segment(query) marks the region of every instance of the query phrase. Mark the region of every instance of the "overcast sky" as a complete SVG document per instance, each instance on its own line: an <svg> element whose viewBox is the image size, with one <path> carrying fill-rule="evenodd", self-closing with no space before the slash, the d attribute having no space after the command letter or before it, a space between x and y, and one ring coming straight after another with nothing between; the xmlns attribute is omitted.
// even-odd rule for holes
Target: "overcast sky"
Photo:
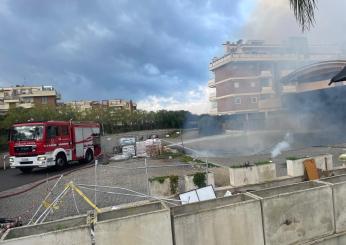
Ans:
<svg viewBox="0 0 346 245"><path fill-rule="evenodd" d="M136 101L143 101L151 107L167 106L175 104L194 104L189 98L204 96L208 76L208 64L212 57L220 53L220 44L231 37L233 32L240 27L251 5L249 1L220 0L216 1L194 0L98 0L60 0L56 1L38 0L0 0L0 85L33 84L53 84L62 94L63 100L126 98Z"/></svg>
<svg viewBox="0 0 346 245"><path fill-rule="evenodd" d="M268 17L274 14L280 20L280 10L284 8L285 22L288 17L293 34L297 32L296 24L288 7L288 0L273 1L267 0L111 0L0 0L0 85L4 86L20 84L53 85L61 92L63 101L86 99L98 100L116 98L131 99L139 103L140 107L146 109L184 109L199 113L207 111L208 103L206 85L209 77L208 65L212 57L222 55L221 43L248 37L259 39L267 38L274 33L285 33L285 32L263 27L277 22ZM271 9L271 2L282 2Z"/></svg>

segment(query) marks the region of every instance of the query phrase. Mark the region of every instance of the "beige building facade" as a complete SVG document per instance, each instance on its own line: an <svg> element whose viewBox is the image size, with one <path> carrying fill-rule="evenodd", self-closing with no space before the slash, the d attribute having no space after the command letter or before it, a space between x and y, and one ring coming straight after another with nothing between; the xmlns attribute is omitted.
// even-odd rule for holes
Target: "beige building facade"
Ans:
<svg viewBox="0 0 346 245"><path fill-rule="evenodd" d="M132 111L137 109L137 107L136 103L135 103L130 100L131 101L120 99L112 99L108 100L97 101L87 100L83 100L77 101L65 102L64 104L72 107L79 110L80 111L85 111L90 109L101 108L113 108L121 110L128 110Z"/></svg>
<svg viewBox="0 0 346 245"><path fill-rule="evenodd" d="M58 100L62 97L53 86L30 86L18 85L14 87L6 87L0 88L0 114L5 114L12 108L20 107L25 108L31 108L38 105L43 105L56 106Z"/></svg>

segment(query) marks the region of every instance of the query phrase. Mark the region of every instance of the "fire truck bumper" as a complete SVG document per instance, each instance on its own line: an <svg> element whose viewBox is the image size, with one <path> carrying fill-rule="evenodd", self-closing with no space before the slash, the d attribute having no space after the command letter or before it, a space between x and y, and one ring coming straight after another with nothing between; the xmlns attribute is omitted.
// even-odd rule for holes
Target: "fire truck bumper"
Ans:
<svg viewBox="0 0 346 245"><path fill-rule="evenodd" d="M36 167L45 168L50 166L54 166L55 164L54 158L52 156L44 155L38 155L40 156L24 157L10 157L9 160L11 169L12 168L19 168L32 167Z"/></svg>

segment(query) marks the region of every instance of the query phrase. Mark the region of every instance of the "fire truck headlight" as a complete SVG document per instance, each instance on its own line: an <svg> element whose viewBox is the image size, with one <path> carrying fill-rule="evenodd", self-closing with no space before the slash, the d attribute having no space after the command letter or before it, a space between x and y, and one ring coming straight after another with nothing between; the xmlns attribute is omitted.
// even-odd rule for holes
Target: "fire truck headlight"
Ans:
<svg viewBox="0 0 346 245"><path fill-rule="evenodd" d="M37 157L37 160L40 161L45 161L46 159L46 157L44 156L41 156Z"/></svg>
<svg viewBox="0 0 346 245"><path fill-rule="evenodd" d="M14 163L14 158L10 157L9 160L10 163Z"/></svg>

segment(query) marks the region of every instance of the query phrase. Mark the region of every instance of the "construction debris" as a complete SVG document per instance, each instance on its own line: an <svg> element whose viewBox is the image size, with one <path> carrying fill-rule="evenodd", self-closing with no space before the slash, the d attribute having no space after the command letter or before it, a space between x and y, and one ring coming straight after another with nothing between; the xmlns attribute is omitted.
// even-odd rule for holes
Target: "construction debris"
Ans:
<svg viewBox="0 0 346 245"><path fill-rule="evenodd" d="M163 150L161 140L156 136L154 136L144 141L137 141L136 143L136 138L134 137L122 138L119 140L119 145L114 147L114 153L117 154L110 158L111 161L121 161L126 160L132 157L153 157L157 156L162 153Z"/></svg>

